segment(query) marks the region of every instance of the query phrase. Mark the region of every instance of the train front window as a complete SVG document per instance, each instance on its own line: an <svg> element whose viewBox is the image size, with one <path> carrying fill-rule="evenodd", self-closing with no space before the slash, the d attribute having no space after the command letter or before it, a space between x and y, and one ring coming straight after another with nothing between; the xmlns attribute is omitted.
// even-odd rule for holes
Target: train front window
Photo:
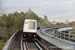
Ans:
<svg viewBox="0 0 75 50"><path fill-rule="evenodd" d="M35 21L28 21L28 29L35 29Z"/></svg>

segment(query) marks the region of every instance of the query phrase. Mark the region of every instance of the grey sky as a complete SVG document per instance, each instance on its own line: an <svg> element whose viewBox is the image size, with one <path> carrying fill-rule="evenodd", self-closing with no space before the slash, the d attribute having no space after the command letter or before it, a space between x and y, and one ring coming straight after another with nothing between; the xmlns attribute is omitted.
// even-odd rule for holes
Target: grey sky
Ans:
<svg viewBox="0 0 75 50"><path fill-rule="evenodd" d="M30 8L31 10L35 12L38 16L43 17L45 14L51 22L52 20L59 21L63 21L63 22L67 19L70 21L74 21L75 19L75 0L3 0L3 6L8 7L8 11L7 9L6 13L12 13L16 11L20 12L23 11L25 12L26 11Z"/></svg>

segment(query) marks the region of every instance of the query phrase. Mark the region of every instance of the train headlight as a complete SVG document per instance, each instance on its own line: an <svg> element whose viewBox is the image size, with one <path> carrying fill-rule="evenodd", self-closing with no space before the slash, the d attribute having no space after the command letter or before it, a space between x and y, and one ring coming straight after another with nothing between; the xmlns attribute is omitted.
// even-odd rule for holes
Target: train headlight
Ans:
<svg viewBox="0 0 75 50"><path fill-rule="evenodd" d="M33 36L36 37L36 35Z"/></svg>

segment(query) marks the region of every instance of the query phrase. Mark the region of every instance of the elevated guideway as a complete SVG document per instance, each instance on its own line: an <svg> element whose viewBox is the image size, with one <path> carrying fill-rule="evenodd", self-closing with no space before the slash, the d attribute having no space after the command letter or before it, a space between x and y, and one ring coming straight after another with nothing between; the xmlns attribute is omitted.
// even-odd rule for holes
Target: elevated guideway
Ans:
<svg viewBox="0 0 75 50"><path fill-rule="evenodd" d="M37 33L41 38L54 45L57 46L57 47L62 49L63 50L75 50L75 43L63 40L64 39L57 38L53 36L46 33L45 30L50 29L54 31L55 31L56 26L55 28L47 27L46 29L45 27L43 28L42 26L41 30L37 31ZM59 27L62 28L64 27ZM50 45L50 47L51 47L51 46Z"/></svg>
<svg viewBox="0 0 75 50"><path fill-rule="evenodd" d="M46 44L46 45L50 45L50 46L48 46L49 48L53 48L53 45L60 49L60 50L75 50L75 43L74 42L69 42L69 41L61 40L60 38L54 37L54 35L52 34L50 35L47 33L48 31L54 31L49 33L54 33L55 30L59 29L59 28L65 28L60 26L53 27L51 26L51 27L42 27L40 28L38 27L37 29L41 29L37 31L37 35L42 38L40 38L44 40L47 41L47 42L44 42L44 44ZM9 39L2 50L21 50L21 37L22 37L23 30L20 30L12 35L11 38ZM58 49L54 49L54 50L58 50ZM46 32L47 29L47 32ZM47 44L50 43L50 44ZM47 42L49 42L47 43ZM52 45L52 44L54 44ZM51 45L50 44L51 44ZM51 50L51 49L50 49Z"/></svg>

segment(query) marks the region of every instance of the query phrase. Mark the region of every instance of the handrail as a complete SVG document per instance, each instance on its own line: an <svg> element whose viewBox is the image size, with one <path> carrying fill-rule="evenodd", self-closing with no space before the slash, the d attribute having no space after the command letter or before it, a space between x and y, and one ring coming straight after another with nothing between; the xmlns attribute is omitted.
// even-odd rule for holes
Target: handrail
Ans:
<svg viewBox="0 0 75 50"><path fill-rule="evenodd" d="M54 38L59 40L68 44L74 45L75 46L75 43L74 42L68 41L67 40L63 40L63 39L57 37L58 35L57 36L55 36L55 31L52 33L53 34L53 36L48 34L46 31L46 30L48 30L48 29L53 29L54 30L57 27L51 28L49 27L49 28L47 28L45 27L45 29L43 29L44 27L39 28L42 30L40 31L43 34L47 35L48 37ZM60 28L64 28L64 27L60 27ZM69 35L69 38L70 38L70 35ZM60 33L59 35L62 34ZM58 27L59 28L59 27ZM70 40L70 39L69 39Z"/></svg>
<svg viewBox="0 0 75 50"><path fill-rule="evenodd" d="M18 31L12 35L5 45L2 50L11 50L11 48L17 36L21 34L23 31L22 29Z"/></svg>

